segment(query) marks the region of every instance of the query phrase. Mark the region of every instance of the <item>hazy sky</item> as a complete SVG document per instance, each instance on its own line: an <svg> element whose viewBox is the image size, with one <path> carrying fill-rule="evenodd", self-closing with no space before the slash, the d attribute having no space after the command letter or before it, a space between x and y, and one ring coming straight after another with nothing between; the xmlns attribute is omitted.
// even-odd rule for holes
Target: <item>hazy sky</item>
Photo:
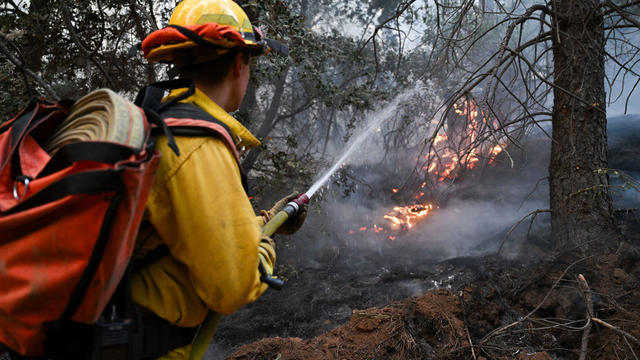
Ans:
<svg viewBox="0 0 640 360"><path fill-rule="evenodd" d="M626 88L623 94L618 101L613 104L610 104L607 108L607 115L611 117L612 116L616 116L623 115L625 110L625 103L628 96L629 92L635 83L636 79L632 79L632 81L628 81L625 85ZM628 102L627 114L640 114L640 86L638 86L633 93ZM615 96L617 96L620 91L621 84L622 83L618 82L613 90Z"/></svg>

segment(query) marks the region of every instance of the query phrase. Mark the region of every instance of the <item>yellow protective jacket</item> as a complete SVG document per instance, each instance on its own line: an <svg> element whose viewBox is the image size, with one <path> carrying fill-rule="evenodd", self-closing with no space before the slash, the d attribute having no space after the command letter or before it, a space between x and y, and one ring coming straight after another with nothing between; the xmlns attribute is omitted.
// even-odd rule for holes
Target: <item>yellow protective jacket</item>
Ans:
<svg viewBox="0 0 640 360"><path fill-rule="evenodd" d="M132 279L132 296L137 304L176 325L187 327L197 326L203 321L209 309L224 315L230 314L244 305L257 299L268 287L260 281L257 262L262 261L268 271L272 272L276 258L273 243L261 242L262 218L256 216L242 185L240 170L233 154L221 139L214 137L175 137L181 153L178 157L169 149L166 137L160 136L156 147L162 155L147 205L147 217L155 231L140 234L138 242L142 254L165 243L171 253L135 274ZM261 144L246 128L198 89L195 94L183 101L195 104L228 126L238 147L251 148Z"/></svg>

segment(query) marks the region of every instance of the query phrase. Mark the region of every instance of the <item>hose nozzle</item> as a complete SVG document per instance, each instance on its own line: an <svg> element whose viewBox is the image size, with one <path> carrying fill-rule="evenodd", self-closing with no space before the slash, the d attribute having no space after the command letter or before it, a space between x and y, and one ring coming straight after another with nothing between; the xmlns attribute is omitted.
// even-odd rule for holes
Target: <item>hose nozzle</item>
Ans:
<svg viewBox="0 0 640 360"><path fill-rule="evenodd" d="M287 204L283 210L287 213L288 217L290 218L296 215L303 206L309 203L309 197L305 194L301 194L295 199Z"/></svg>

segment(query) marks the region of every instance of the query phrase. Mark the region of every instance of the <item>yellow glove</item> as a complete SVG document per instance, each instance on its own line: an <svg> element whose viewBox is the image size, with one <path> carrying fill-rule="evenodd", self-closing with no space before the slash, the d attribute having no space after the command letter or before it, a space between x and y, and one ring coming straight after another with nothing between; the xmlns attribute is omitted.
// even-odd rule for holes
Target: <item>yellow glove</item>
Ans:
<svg viewBox="0 0 640 360"><path fill-rule="evenodd" d="M289 235L294 233L300 229L304 222L306 218L307 210L307 206L303 205L298 212L298 214L292 218L290 218L275 232L278 234ZM273 207L267 211L262 209L261 213L265 220L265 223L272 219L275 215L279 212L290 202L296 199L300 194L296 193L292 193L275 203Z"/></svg>
<svg viewBox="0 0 640 360"><path fill-rule="evenodd" d="M265 235L262 235L259 247L258 249L259 253L259 258L262 263L270 276L273 274L276 260L275 245L274 241L269 237Z"/></svg>

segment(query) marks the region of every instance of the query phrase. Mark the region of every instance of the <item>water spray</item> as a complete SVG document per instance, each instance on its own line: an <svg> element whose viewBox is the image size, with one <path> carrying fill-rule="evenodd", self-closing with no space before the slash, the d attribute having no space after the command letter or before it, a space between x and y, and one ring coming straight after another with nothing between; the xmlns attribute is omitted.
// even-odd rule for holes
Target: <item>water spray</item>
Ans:
<svg viewBox="0 0 640 360"><path fill-rule="evenodd" d="M274 234L287 220L297 215L302 207L308 204L310 200L315 194L347 160L364 140L369 137L372 132L378 129L381 123L392 116L401 102L405 100L416 91L415 89L406 92L398 96L388 105L376 114L365 129L350 143L343 153L328 171L327 171L305 192L289 203L277 214L268 222L263 226L263 234L270 236ZM258 267L261 274L261 281L276 289L280 290L285 285L283 281L269 275L261 262Z"/></svg>

